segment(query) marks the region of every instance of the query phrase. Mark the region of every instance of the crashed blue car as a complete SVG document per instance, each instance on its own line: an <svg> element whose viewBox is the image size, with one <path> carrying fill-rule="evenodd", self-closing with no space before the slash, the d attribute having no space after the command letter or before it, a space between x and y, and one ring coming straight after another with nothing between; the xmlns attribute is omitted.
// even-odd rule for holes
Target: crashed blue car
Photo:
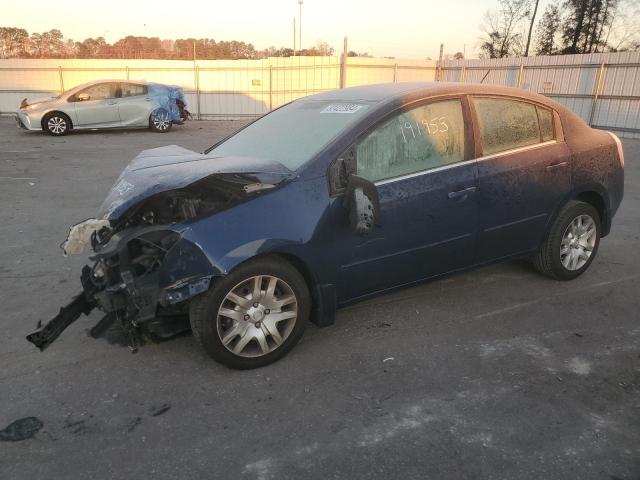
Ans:
<svg viewBox="0 0 640 480"><path fill-rule="evenodd" d="M309 320L320 326L332 325L337 308L408 285L500 261L526 257L544 275L559 280L570 280L584 273L595 258L602 237L607 235L623 195L624 159L620 140L610 132L595 130L563 106L540 95L510 88L437 82L375 85L338 90L296 100L262 117L200 154L174 145L144 151L126 167L108 195L98 216L73 227L63 247L66 254L78 254L89 244L91 262L81 274L82 291L56 317L27 338L43 350L73 321L97 307L106 314L100 325L118 321L130 335L133 347L146 332L168 337L188 321L197 341L211 357L232 368L255 368L280 359L298 342Z"/></svg>

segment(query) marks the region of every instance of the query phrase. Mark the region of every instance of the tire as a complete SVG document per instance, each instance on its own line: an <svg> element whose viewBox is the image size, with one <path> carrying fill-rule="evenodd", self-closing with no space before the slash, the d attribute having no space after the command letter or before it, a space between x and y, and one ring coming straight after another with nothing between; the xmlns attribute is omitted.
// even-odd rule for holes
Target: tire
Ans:
<svg viewBox="0 0 640 480"><path fill-rule="evenodd" d="M53 136L63 136L68 134L71 128L71 121L68 116L62 113L58 112L53 112L46 114L42 121L43 130Z"/></svg>
<svg viewBox="0 0 640 480"><path fill-rule="evenodd" d="M579 201L570 201L563 208L558 215L540 249L533 259L533 263L536 269L542 274L557 280L571 280L583 274L589 267L596 256L601 236L601 220L598 211L590 204ZM575 232L584 232L576 237Z"/></svg>
<svg viewBox="0 0 640 480"><path fill-rule="evenodd" d="M153 131L159 133L166 133L170 131L172 127L172 122L170 118L168 113L164 110L160 109L155 111L150 115L149 122L149 128Z"/></svg>
<svg viewBox="0 0 640 480"><path fill-rule="evenodd" d="M220 363L235 369L250 369L265 366L285 356L301 338L309 318L311 307L311 300L308 287L302 275L289 263L279 256L269 256L245 262L227 275L217 280L209 291L191 300L189 316L194 337L208 355ZM258 283L260 293L256 296ZM279 307L279 302L288 302Z"/></svg>

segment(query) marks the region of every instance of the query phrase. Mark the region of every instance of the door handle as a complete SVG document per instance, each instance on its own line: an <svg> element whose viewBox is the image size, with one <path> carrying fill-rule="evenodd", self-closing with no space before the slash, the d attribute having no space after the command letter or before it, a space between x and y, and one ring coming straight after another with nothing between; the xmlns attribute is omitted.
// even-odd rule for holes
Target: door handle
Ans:
<svg viewBox="0 0 640 480"><path fill-rule="evenodd" d="M546 170L548 171L552 171L556 169L565 167L569 164L566 161L565 162L561 162L559 163L546 166Z"/></svg>
<svg viewBox="0 0 640 480"><path fill-rule="evenodd" d="M465 189L457 191L449 192L448 194L448 198L450 199L454 199L466 196L477 191L477 187L470 187Z"/></svg>

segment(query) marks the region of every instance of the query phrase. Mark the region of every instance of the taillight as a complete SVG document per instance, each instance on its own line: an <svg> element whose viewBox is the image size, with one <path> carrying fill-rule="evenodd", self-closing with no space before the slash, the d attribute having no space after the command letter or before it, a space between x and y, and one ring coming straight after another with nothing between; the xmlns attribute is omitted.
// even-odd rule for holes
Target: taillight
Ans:
<svg viewBox="0 0 640 480"><path fill-rule="evenodd" d="M617 146L618 153L620 162L622 168L624 168L624 154L621 142L619 138L615 134L611 132L607 132L614 140Z"/></svg>

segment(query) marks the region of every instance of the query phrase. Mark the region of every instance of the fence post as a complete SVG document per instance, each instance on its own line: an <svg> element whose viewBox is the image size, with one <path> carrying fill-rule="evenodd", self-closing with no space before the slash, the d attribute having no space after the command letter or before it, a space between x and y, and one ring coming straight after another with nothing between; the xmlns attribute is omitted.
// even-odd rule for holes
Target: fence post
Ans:
<svg viewBox="0 0 640 480"><path fill-rule="evenodd" d="M200 96L199 73L199 66L195 65L194 66L194 77L196 93L197 120L201 120L201 107Z"/></svg>
<svg viewBox="0 0 640 480"><path fill-rule="evenodd" d="M64 91L63 71L61 66L58 66L59 79L60 89L60 93L63 93Z"/></svg>
<svg viewBox="0 0 640 480"><path fill-rule="evenodd" d="M462 84L465 80L465 76L466 72L465 64L466 60L463 60L463 62L461 67L460 80L459 80Z"/></svg>
<svg viewBox="0 0 640 480"><path fill-rule="evenodd" d="M348 48L348 41L347 37L344 37L343 52L341 57L340 72L340 89L345 88L346 84L346 67Z"/></svg>
<svg viewBox="0 0 640 480"><path fill-rule="evenodd" d="M272 85L273 75L272 66L270 63L269 68L269 111L273 111L273 90Z"/></svg>
<svg viewBox="0 0 640 480"><path fill-rule="evenodd" d="M130 70L128 64L125 68L126 80L130 80Z"/></svg>
<svg viewBox="0 0 640 480"><path fill-rule="evenodd" d="M398 65L397 63L394 64L393 81L395 83L397 83Z"/></svg>
<svg viewBox="0 0 640 480"><path fill-rule="evenodd" d="M592 106L588 122L589 126L592 126L596 110L597 104L598 99L601 93L602 87L604 82L605 66L604 61L600 66L596 80L594 85L593 98Z"/></svg>
<svg viewBox="0 0 640 480"><path fill-rule="evenodd" d="M519 88L521 88L523 78L524 70L524 65L521 60L521 62L519 68L518 74L516 87Z"/></svg>

